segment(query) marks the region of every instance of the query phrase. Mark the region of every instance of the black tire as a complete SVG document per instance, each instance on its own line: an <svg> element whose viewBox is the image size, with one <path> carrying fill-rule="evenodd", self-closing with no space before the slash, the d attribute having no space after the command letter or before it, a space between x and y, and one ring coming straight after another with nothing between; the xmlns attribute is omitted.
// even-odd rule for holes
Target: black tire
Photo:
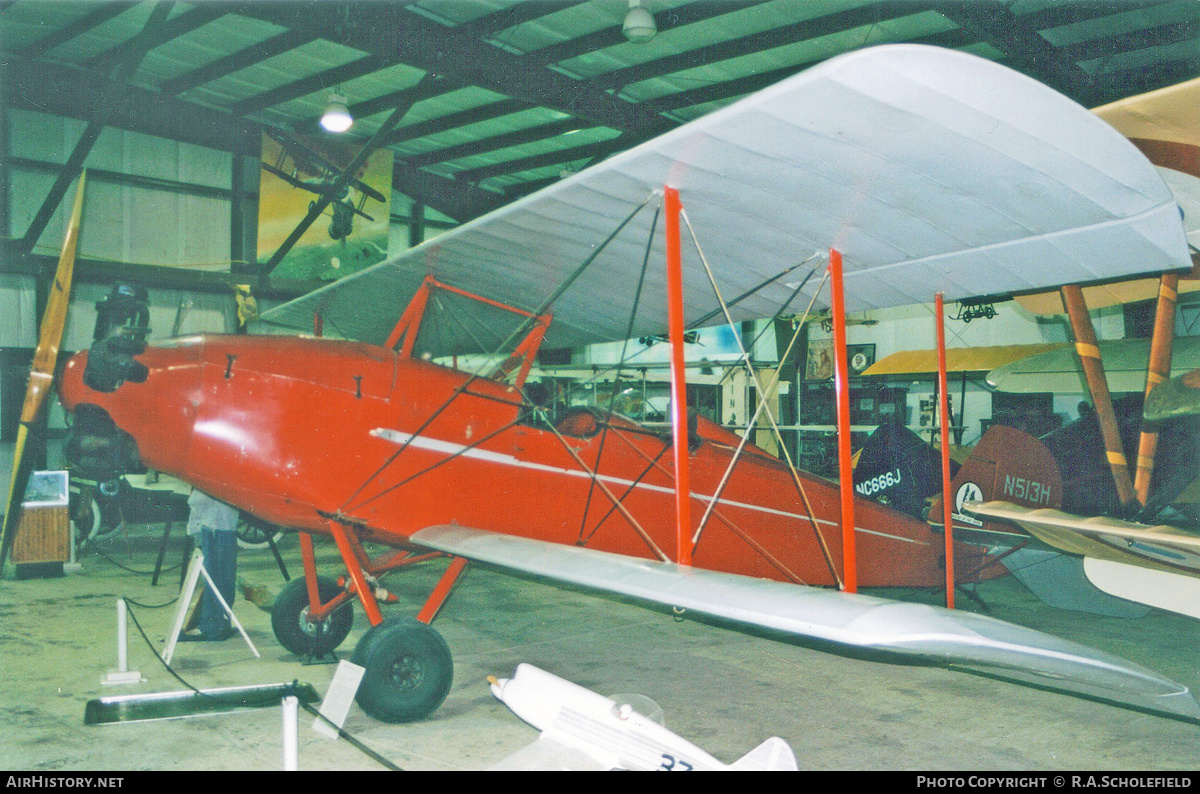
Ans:
<svg viewBox="0 0 1200 794"><path fill-rule="evenodd" d="M73 492L72 497L74 502L71 507L71 521L75 528L77 545L81 546L88 541L109 535L120 526L121 520L119 508L113 500L106 499L102 501L92 492L86 503L82 501L82 494Z"/></svg>
<svg viewBox="0 0 1200 794"><path fill-rule="evenodd" d="M439 633L431 627L412 618L390 618L369 630L357 644L351 661L365 668L356 699L361 708L372 717L388 723L410 722L426 717L440 706L451 688L453 673L453 663L449 647Z"/></svg>
<svg viewBox="0 0 1200 794"><path fill-rule="evenodd" d="M262 520L248 513L242 513L236 528L237 542L239 548L251 550L268 548L270 540L277 541L282 533L278 526Z"/></svg>
<svg viewBox="0 0 1200 794"><path fill-rule="evenodd" d="M101 513L98 501L93 495L85 502L76 494L72 495L78 499L78 503L71 506L71 521L75 529L75 536L77 545L82 545L88 540L98 535L101 527Z"/></svg>
<svg viewBox="0 0 1200 794"><path fill-rule="evenodd" d="M353 622L353 609L349 601L323 621L315 623L308 620L309 602L306 581L302 578L290 581L280 592L273 604L271 621L274 634L284 648L299 656L321 656L331 652L343 642L350 632ZM343 590L333 580L318 577L317 583L320 599L324 604Z"/></svg>

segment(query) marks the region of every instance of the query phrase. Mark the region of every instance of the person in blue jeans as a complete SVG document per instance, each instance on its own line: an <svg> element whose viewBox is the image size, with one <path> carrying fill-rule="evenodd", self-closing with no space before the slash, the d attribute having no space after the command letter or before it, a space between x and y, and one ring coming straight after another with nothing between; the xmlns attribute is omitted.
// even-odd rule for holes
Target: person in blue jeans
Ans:
<svg viewBox="0 0 1200 794"><path fill-rule="evenodd" d="M205 567L225 602L232 606L236 586L237 526L239 515L238 510L194 488L188 500L189 512L187 532L199 546L204 558ZM197 632L180 635L180 641L223 641L234 634L229 615L202 576L201 581L205 588L201 599Z"/></svg>

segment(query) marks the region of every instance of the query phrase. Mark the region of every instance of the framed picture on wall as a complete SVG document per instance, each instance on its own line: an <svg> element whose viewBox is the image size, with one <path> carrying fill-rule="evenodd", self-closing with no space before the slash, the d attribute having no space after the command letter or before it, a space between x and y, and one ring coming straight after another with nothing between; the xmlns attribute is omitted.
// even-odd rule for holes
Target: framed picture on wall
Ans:
<svg viewBox="0 0 1200 794"><path fill-rule="evenodd" d="M859 375L873 364L875 360L875 344L861 344L847 345L847 362L850 376Z"/></svg>

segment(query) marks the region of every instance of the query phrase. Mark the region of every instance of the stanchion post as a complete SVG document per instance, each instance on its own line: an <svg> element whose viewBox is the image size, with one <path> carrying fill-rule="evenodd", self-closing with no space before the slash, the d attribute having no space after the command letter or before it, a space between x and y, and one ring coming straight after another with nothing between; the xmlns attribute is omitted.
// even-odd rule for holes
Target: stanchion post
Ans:
<svg viewBox="0 0 1200 794"><path fill-rule="evenodd" d="M943 493L942 497L943 511L945 568L946 606L950 609L955 609L955 583L950 466L949 443L949 434L951 415L949 406L943 293L936 293L936 318L938 365L938 383L940 426L940 451Z"/></svg>
<svg viewBox="0 0 1200 794"><path fill-rule="evenodd" d="M686 394L686 377L683 341L685 326L683 310L682 263L680 236L680 221L681 205L678 190L667 186L664 190L668 305L668 325L671 350L671 415L673 439L673 456L675 480L676 548L676 562L681 565L692 565L689 475L689 445Z"/></svg>
<svg viewBox="0 0 1200 794"><path fill-rule="evenodd" d="M843 589L850 593L857 593L857 567L855 525L848 368L846 350L846 335L842 267L842 255L835 249L831 249L829 269L832 299L831 304L834 344L834 357L839 484L841 519L843 569Z"/></svg>
<svg viewBox="0 0 1200 794"><path fill-rule="evenodd" d="M117 601L118 671L122 673L127 672L128 668L127 625L128 620L127 613L127 605L124 599L122 598Z"/></svg>
<svg viewBox="0 0 1200 794"><path fill-rule="evenodd" d="M128 671L128 616L126 600L120 597L117 601L117 656L118 666L116 671L111 671L100 681L104 685L112 685L138 683L144 681L139 671Z"/></svg>
<svg viewBox="0 0 1200 794"><path fill-rule="evenodd" d="M284 771L298 771L298 698L294 696L288 696L282 699L282 723L283 765Z"/></svg>

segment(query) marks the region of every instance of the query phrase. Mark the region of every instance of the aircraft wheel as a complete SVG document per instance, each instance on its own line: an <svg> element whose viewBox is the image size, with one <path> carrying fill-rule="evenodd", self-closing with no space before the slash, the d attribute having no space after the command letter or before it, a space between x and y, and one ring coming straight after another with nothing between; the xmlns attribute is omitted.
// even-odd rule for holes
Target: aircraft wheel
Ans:
<svg viewBox="0 0 1200 794"><path fill-rule="evenodd" d="M86 502L82 498L82 493L72 491L71 521L75 527L77 544L82 545L87 541L111 534L120 526L121 520L119 508L114 500L107 499L101 500L95 493L91 494Z"/></svg>
<svg viewBox="0 0 1200 794"><path fill-rule="evenodd" d="M277 639L284 648L298 656L320 656L331 652L343 642L350 632L353 622L353 611L350 601L319 623L308 620L309 602L306 581L302 578L292 580L281 590L272 607L272 628ZM317 583L319 596L322 602L327 602L342 590L333 580L319 577Z"/></svg>
<svg viewBox="0 0 1200 794"><path fill-rule="evenodd" d="M76 505L72 505L71 521L76 531L76 542L80 545L99 534L101 523L101 512L98 500L93 495L86 504L81 501Z"/></svg>
<svg viewBox="0 0 1200 794"><path fill-rule="evenodd" d="M414 721L429 715L443 702L452 685L453 663L449 647L439 633L431 627L412 618L402 617L388 619L368 631L357 644L351 661L366 669L356 698L359 705L369 715L384 722L397 723Z"/></svg>
<svg viewBox="0 0 1200 794"><path fill-rule="evenodd" d="M278 526L262 520L248 513L242 513L236 526L237 542L239 548L248 549L264 549L269 547L269 541L278 540L282 534Z"/></svg>

